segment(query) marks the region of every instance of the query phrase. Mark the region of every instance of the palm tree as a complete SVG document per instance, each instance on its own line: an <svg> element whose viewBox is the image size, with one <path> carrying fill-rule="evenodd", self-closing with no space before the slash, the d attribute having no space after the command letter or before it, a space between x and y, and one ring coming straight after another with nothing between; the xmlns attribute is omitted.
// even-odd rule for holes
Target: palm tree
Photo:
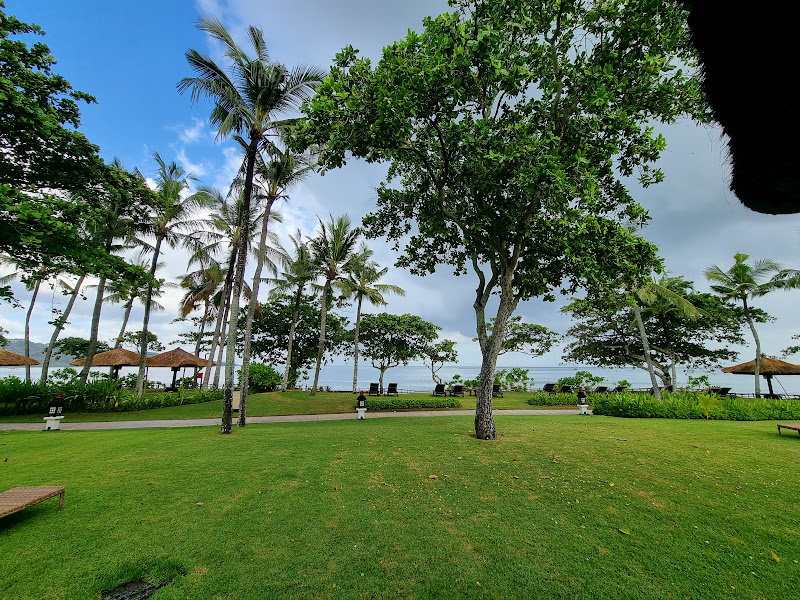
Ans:
<svg viewBox="0 0 800 600"><path fill-rule="evenodd" d="M151 248L153 255L149 274L154 279L162 244L167 243L171 248L185 241L186 237L183 232L196 230L199 222L191 218L194 212L205 205L205 197L197 194L183 196L184 191L188 189L192 176L186 174L183 169L174 162L167 164L158 153L154 152L153 156L158 166L156 178L158 201L146 233L156 241L152 246L140 240L146 251ZM144 391L144 381L147 353L148 326L152 302L153 283L151 279L147 287L147 293L144 299L144 313L140 351L140 361L137 381L136 394L141 397Z"/></svg>
<svg viewBox="0 0 800 600"><path fill-rule="evenodd" d="M298 229L294 235L288 235L294 247L291 252L282 247L278 248L282 255L282 261L285 269L278 278L271 280L274 286L270 294L291 292L295 299L292 320L290 327L285 368L283 376L282 390L286 391L288 387L295 330L299 313L299 308L306 286L313 286L313 281L318 275L317 269L313 262L308 242L303 240L302 232Z"/></svg>
<svg viewBox="0 0 800 600"><path fill-rule="evenodd" d="M287 124L274 121L275 115L295 110L311 96L324 75L324 71L311 67L301 66L290 72L282 65L270 62L262 31L252 26L248 28L248 37L255 53L253 58L236 44L231 35L218 19L207 17L202 19L198 27L223 46L228 65L227 72L209 57L190 48L185 57L198 76L183 79L177 84L180 94L190 89L192 102L204 97L211 99L215 104L210 116L210 123L218 129L217 138L238 135L247 146L243 184L242 222L249 222L250 207L255 169L259 150L267 150L270 144L268 137ZM223 434L231 432L233 379L237 322L239 314L239 296L243 285L247 243L240 246L233 283L226 365L225 397L221 430Z"/></svg>
<svg viewBox="0 0 800 600"><path fill-rule="evenodd" d="M388 271L388 267L381 269L379 263L369 260L373 252L366 248L362 248L363 263L359 265L347 278L339 281L337 286L340 290L343 298L354 297L357 301L357 315L354 332L354 360L353 393L357 392L358 362L359 354L358 342L362 303L365 298L374 306L387 305L383 294L395 294L405 296L405 290L395 285L377 283Z"/></svg>
<svg viewBox="0 0 800 600"><path fill-rule="evenodd" d="M358 268L365 260L363 256L356 252L355 248L361 233L359 228L351 229L351 222L348 215L344 215L335 219L331 214L329 223L324 223L319 219L320 231L311 241L311 249L314 263L325 281L322 289L321 302L320 336L314 381L311 392L312 397L316 394L322 358L324 354L328 295L334 282L338 281Z"/></svg>
<svg viewBox="0 0 800 600"><path fill-rule="evenodd" d="M652 307L658 305L664 310L676 310L688 318L696 319L700 315L700 311L692 304L673 289L676 278L663 277L659 280L651 277L629 295L629 301L634 311L636 322L643 346L645 358L655 397L661 401L661 393L652 362L648 337L644 326L640 304ZM675 366L673 360L673 386L675 383Z"/></svg>
<svg viewBox="0 0 800 600"><path fill-rule="evenodd" d="M267 258L267 245L268 223L273 214L272 209L274 202L281 198L287 198L287 191L304 180L313 169L316 164L309 155L299 154L273 146L268 161L260 160L256 170L256 175L261 183L262 193L265 203L260 240L258 246L256 267L252 287L252 291L246 316L240 386L241 391L238 426L242 427L246 425L246 403L249 381L250 348L253 320L258 302L258 294L263 266ZM277 274L277 269L273 261L270 265L273 275Z"/></svg>
<svg viewBox="0 0 800 600"><path fill-rule="evenodd" d="M216 308L222 305L222 290L227 274L225 269L217 262L213 261L206 267L187 274L179 278L179 283L181 287L187 290L181 301L181 317L186 317L202 304L203 310L194 355L199 355L206 324L215 320Z"/></svg>
<svg viewBox="0 0 800 600"><path fill-rule="evenodd" d="M704 271L713 291L725 298L737 299L742 302L744 314L752 333L756 345L755 368L755 396L760 398L760 381L761 347L759 338L755 328L751 308L748 302L748 298L754 298L763 296L773 291L787 287L787 277L792 275L772 259L759 259L753 265L747 264L748 254L736 253L734 257L734 265L725 272L715 264Z"/></svg>
<svg viewBox="0 0 800 600"><path fill-rule="evenodd" d="M47 381L50 361L58 338L65 325L77 298L80 294L81 288L87 274L82 274L74 285L70 285L61 280L61 285L64 289L69 291L69 299L67 305L62 313L55 320L53 333L45 351L45 356L42 362L42 367L40 379L40 384L45 384Z"/></svg>
<svg viewBox="0 0 800 600"><path fill-rule="evenodd" d="M147 296L147 285L122 280L110 282L107 287L108 295L104 298L104 302L113 304L124 303L123 321L114 345L114 349L121 347L134 302L138 299L144 304L143 298ZM164 307L154 299L163 295L165 289L161 289L151 291L151 310L163 311ZM149 266L142 256L135 259L135 264L144 270ZM165 263L159 262L156 269L162 268ZM166 287L174 284L161 284Z"/></svg>

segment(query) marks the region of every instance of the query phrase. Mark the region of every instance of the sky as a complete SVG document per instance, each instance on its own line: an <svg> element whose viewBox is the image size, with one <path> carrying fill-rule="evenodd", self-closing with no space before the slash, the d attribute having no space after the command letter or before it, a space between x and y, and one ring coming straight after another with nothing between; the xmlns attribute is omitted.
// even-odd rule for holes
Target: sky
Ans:
<svg viewBox="0 0 800 600"><path fill-rule="evenodd" d="M327 68L338 51L349 43L376 62L383 46L405 37L409 29L421 31L423 17L448 10L443 0L348 0L290 3L271 0L186 0L119 2L44 0L6 0L6 13L44 28L44 38L57 62L53 70L70 81L74 88L94 95L98 103L83 107L81 129L108 160L118 157L129 170L135 167L151 178L155 173L154 150L168 161L175 160L203 184L226 190L241 160L232 143L217 141L206 120L212 107L205 101L193 105L188 95L180 95L175 86L181 78L193 75L184 54L191 47L220 59L218 51L195 26L202 14L219 17L244 47L244 31L250 24L262 29L271 58L290 67L304 62ZM800 268L800 215L759 215L742 206L728 188L730 174L724 140L716 126L699 126L686 119L660 128L668 144L658 164L666 175L666 181L646 189L630 184L634 196L653 218L642 235L658 245L668 271L694 281L698 291L710 291L702 271L715 263L725 270L732 265L736 251L756 258L772 258L788 267ZM480 365L480 352L475 341L474 292L477 282L473 274L457 277L446 267L423 279L393 266L398 256L384 240L369 240L376 261L391 268L383 281L405 288L405 298L387 297L389 304L380 310L399 314L411 312L443 328L440 336L457 341L461 365ZM311 177L277 207L285 219L276 231L283 236L298 228L311 235L319 218L347 213L356 223L375 206L375 189L385 175L386 167L351 160L344 168ZM758 328L764 353L775 355L791 344L791 336L800 332L796 315L800 291L774 293L753 303L777 319ZM517 315L563 334L570 325L569 318L559 312L563 299L552 304L534 300L519 304ZM47 288L40 296L32 316L31 339L47 343L51 333L51 309L65 306L67 298ZM150 329L167 345L186 327L173 323L181 293L172 291L163 296L164 312L152 314ZM503 355L501 366L554 366L562 363L560 346L543 356ZM93 298L77 304L63 335L88 336ZM99 338L108 340L116 336L122 322L122 305L104 306ZM161 276L171 280L186 272L186 252L178 249L166 251ZM14 337L23 337L25 309L0 308L0 324ZM141 329L142 307L136 307L128 330ZM18 283L13 287L17 299L27 308L29 295ZM754 357L753 342L740 348L742 362ZM353 321L354 309L341 312Z"/></svg>

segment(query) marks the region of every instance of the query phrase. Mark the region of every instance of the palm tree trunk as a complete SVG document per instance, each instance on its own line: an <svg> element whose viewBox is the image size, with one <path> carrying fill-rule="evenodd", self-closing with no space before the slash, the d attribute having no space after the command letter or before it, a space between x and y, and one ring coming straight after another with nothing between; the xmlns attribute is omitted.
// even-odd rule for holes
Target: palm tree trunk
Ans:
<svg viewBox="0 0 800 600"><path fill-rule="evenodd" d="M246 173L245 177L240 218L240 242L232 295L231 300L226 357L225 380L225 386L221 434L231 434L232 417L233 381L234 373L239 312L239 303L243 282L249 244L247 233L247 225L250 221L250 210L255 162L259 137L251 132L250 141L247 153ZM246 402L246 397L241 399Z"/></svg>
<svg viewBox="0 0 800 600"><path fill-rule="evenodd" d="M662 399L660 387L656 378L655 372L653 367L649 343L643 323L640 310L635 300L632 300L631 302L635 315L638 328L643 346L645 358L652 385L655 398L660 401Z"/></svg>
<svg viewBox="0 0 800 600"><path fill-rule="evenodd" d="M97 342L99 327L99 322L106 282L106 277L100 277L97 288L97 294L93 311L90 333L90 336L86 359L84 366L80 374L81 383L85 384L88 378L91 365L97 346Z"/></svg>
<svg viewBox="0 0 800 600"><path fill-rule="evenodd" d="M228 268L218 310L217 320L211 346L208 355L209 365L203 382L202 389L208 389L211 370L211 364L214 360L214 357L225 329L230 294L232 287L232 279L235 268L235 260L236 252L232 251L228 263ZM218 388L219 375L221 368L221 359L217 359L216 364L214 387Z"/></svg>
<svg viewBox="0 0 800 600"><path fill-rule="evenodd" d="M751 314L745 298L742 298L743 304L744 312L756 344L756 353L754 370L755 380L755 385L754 390L756 399L757 398L761 397L760 386L761 347L759 338L757 334Z"/></svg>
<svg viewBox="0 0 800 600"><path fill-rule="evenodd" d="M148 284L146 296L144 300L144 313L142 335L140 346L140 360L136 388L136 393L137 397L142 398L144 394L144 381L146 368L148 327L152 300L153 282L157 268L158 259L163 238L159 236L156 241L150 272L151 280Z"/></svg>
<svg viewBox="0 0 800 600"><path fill-rule="evenodd" d="M359 349L358 345L359 341L359 337L360 317L363 297L358 298L357 317L354 334L354 368L353 385L352 389L353 393L356 393L357 389L358 361L359 357ZM381 390L382 388L382 378L381 380Z"/></svg>
<svg viewBox="0 0 800 600"><path fill-rule="evenodd" d="M46 384L48 376L49 365L55 345L61 332L62 331L77 298L80 292L80 288L86 276L84 273L78 280L74 287L67 305L62 314L56 321L53 333L45 353L45 356L42 362L42 372L40 380L40 384Z"/></svg>
<svg viewBox="0 0 800 600"><path fill-rule="evenodd" d="M197 340L194 351L195 356L199 356L201 343L210 309L210 303L207 297L204 302L204 312L201 321ZM199 371L199 367L195 366L193 371L195 387L199 388L196 382ZM210 371L210 365L207 370ZM209 366L211 362L209 359Z"/></svg>
<svg viewBox="0 0 800 600"><path fill-rule="evenodd" d="M258 249L256 266L246 318L245 325L240 387L241 391L238 426L243 428L246 424L246 400L249 389L249 373L251 337L254 315L258 302L257 298L260 285L261 274L266 256L266 242L271 208L276 198L271 195L267 200L263 220Z"/></svg>
<svg viewBox="0 0 800 600"><path fill-rule="evenodd" d="M130 315L135 297L136 296L132 296L126 303L124 314L123 321L121 328L116 340L114 347L116 349L121 347L122 342Z"/></svg>
<svg viewBox="0 0 800 600"><path fill-rule="evenodd" d="M326 320L327 312L327 297L331 284L330 280L326 280L322 295L321 305L320 328L320 333L317 359L316 364L314 381L310 395L315 396L317 388L322 359L325 347Z"/></svg>
<svg viewBox="0 0 800 600"><path fill-rule="evenodd" d="M41 282L41 279L36 279L31 299L29 308L26 315L25 325L24 346L25 357L30 357L30 323L32 312L39 290ZM31 372L30 365L26 365L26 382L30 382L30 374Z"/></svg>
<svg viewBox="0 0 800 600"><path fill-rule="evenodd" d="M302 297L303 285L299 285L297 290L290 329L288 342L287 355L282 386L283 391L287 391L289 375L291 367L291 361L293 349L294 335L299 313L299 307Z"/></svg>

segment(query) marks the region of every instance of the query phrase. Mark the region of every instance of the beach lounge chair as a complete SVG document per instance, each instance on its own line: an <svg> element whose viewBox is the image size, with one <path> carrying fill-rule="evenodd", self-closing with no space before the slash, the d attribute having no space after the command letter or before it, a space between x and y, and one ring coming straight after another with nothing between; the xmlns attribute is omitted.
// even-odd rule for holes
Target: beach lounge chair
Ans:
<svg viewBox="0 0 800 600"><path fill-rule="evenodd" d="M594 394L601 393L608 393L609 389L608 386L598 386L590 393Z"/></svg>
<svg viewBox="0 0 800 600"><path fill-rule="evenodd" d="M392 395L397 396L399 396L397 386L399 385L396 383L389 383L385 395L388 396Z"/></svg>
<svg viewBox="0 0 800 600"><path fill-rule="evenodd" d="M711 387L710 392L718 395L722 397L724 397L728 396L732 388L730 387L723 387L721 388L712 388Z"/></svg>
<svg viewBox="0 0 800 600"><path fill-rule="evenodd" d="M370 387L368 393L369 396L376 395L376 396L380 396L380 394L379 383L370 383Z"/></svg>
<svg viewBox="0 0 800 600"><path fill-rule="evenodd" d="M436 384L435 388L433 392L433 396L445 396L448 394L447 393L445 389L445 384Z"/></svg>
<svg viewBox="0 0 800 600"><path fill-rule="evenodd" d="M465 393L464 392L464 386L461 384L457 384L452 386L449 393L450 396L454 396L459 395L463 397L464 397Z"/></svg>
<svg viewBox="0 0 800 600"><path fill-rule="evenodd" d="M0 494L0 518L25 509L45 500L53 497L57 495L60 496L59 505L59 510L63 509L65 490L65 486L27 486L25 487L16 487L1 493Z"/></svg>
<svg viewBox="0 0 800 600"><path fill-rule="evenodd" d="M556 384L552 383L546 383L542 389L543 392L547 392L552 394L556 393Z"/></svg>
<svg viewBox="0 0 800 600"><path fill-rule="evenodd" d="M501 398L505 396L503 396L503 392L500 388L500 384L493 384L492 393L493 396L499 395Z"/></svg>
<svg viewBox="0 0 800 600"><path fill-rule="evenodd" d="M574 385L564 384L559 389L557 393L573 393L574 391Z"/></svg>
<svg viewBox="0 0 800 600"><path fill-rule="evenodd" d="M620 386L616 386L610 393L618 393L627 390L627 386L623 386L619 385Z"/></svg>

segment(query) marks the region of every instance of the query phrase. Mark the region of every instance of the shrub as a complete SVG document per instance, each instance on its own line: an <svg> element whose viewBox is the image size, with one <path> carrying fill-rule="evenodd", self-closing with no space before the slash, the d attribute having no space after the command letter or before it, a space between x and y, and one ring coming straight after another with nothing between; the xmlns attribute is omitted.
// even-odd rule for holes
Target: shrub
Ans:
<svg viewBox="0 0 800 600"><path fill-rule="evenodd" d="M624 417L647 418L712 419L719 420L749 420L800 419L800 400L760 398L756 399L733 397L708 397L708 394L690 391L671 393L665 391L661 402L649 394L644 393L628 392L590 396L594 414Z"/></svg>
<svg viewBox="0 0 800 600"><path fill-rule="evenodd" d="M572 385L576 387L580 387L589 388L598 385L604 381L603 377L597 376L587 371L577 371L574 376L564 377L558 380L556 384L559 387L563 385Z"/></svg>
<svg viewBox="0 0 800 600"><path fill-rule="evenodd" d="M282 377L272 366L259 363L252 363L249 367L249 377L248 375L249 386L252 391L265 392L269 392L274 390L282 384Z"/></svg>
<svg viewBox="0 0 800 600"><path fill-rule="evenodd" d="M366 401L366 406L368 410L392 410L416 408L459 408L462 406L460 401L454 397L407 397L400 396L396 397L368 397Z"/></svg>
<svg viewBox="0 0 800 600"><path fill-rule="evenodd" d="M557 394L551 394L547 392L533 392L531 397L527 401L528 405L541 406L549 406L572 405L577 404L577 395L573 393L571 394L565 394L561 393ZM591 405L593 396L586 397Z"/></svg>

